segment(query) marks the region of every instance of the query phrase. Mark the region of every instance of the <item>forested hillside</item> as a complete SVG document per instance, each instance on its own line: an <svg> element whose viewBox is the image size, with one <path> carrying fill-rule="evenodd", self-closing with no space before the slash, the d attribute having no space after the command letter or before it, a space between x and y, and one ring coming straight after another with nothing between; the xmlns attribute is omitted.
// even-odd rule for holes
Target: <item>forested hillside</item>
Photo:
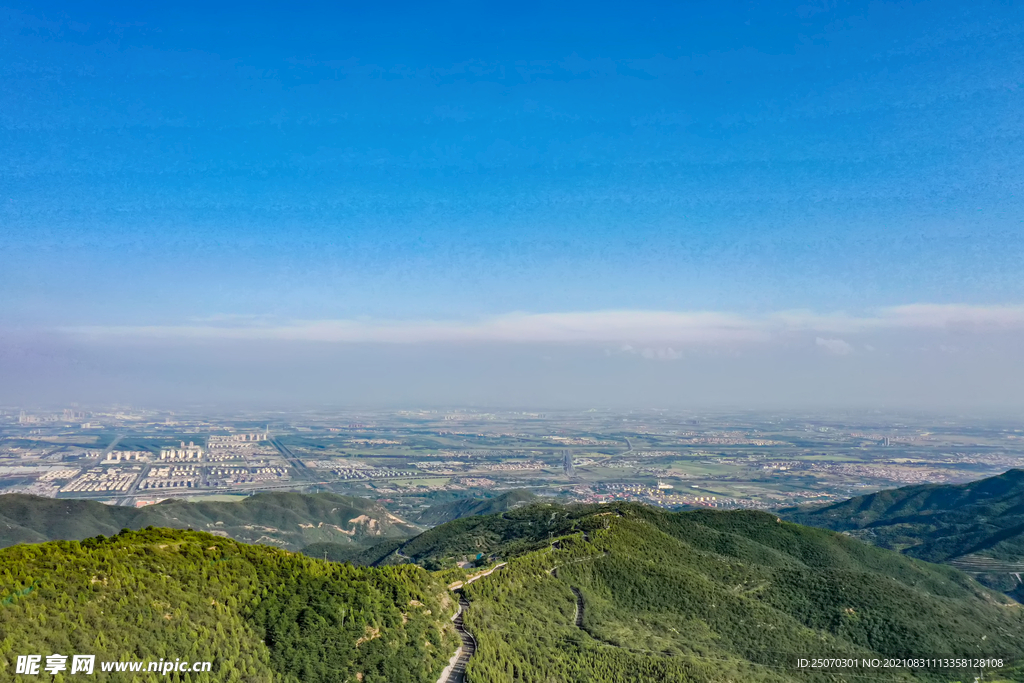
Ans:
<svg viewBox="0 0 1024 683"><path fill-rule="evenodd" d="M826 530L789 523L767 513L703 511L675 513L635 504L571 506L538 503L492 515L464 517L415 537L360 550L365 560L388 566L368 568L313 559L268 546L254 546L196 531L153 529L123 532L113 537L20 546L0 550L0 679L7 679L18 653L84 653L107 659L211 658L216 669L180 681L279 681L289 683L434 681L457 645L451 621L456 599L444 586L466 576L454 563L469 558L505 566L461 589L468 606L462 622L479 644L467 667L468 683L622 682L648 680L695 683L814 681L926 681L932 683L973 680L974 672L902 670L857 671L846 677L795 671L797 657L1004 657L1018 667L1024 654L1024 608L950 567L931 564ZM988 671L986 681L1024 680L1024 674ZM165 680L105 673L108 681ZM411 561L445 570L428 572Z"/></svg>
<svg viewBox="0 0 1024 683"><path fill-rule="evenodd" d="M192 502L173 500L138 508L105 505L95 501L45 498L20 494L0 495L0 547L53 540L79 540L100 534L109 535L126 528L137 530L149 526L204 530L248 543L268 544L294 550L316 542L331 542L346 546L365 547L386 538L408 538L420 529L392 515L383 506L367 499L332 494L260 493L236 502Z"/></svg>
<svg viewBox="0 0 1024 683"><path fill-rule="evenodd" d="M497 554L508 557L545 546L551 538L567 533L574 529L578 520L590 514L595 506L563 506L552 503L537 503L492 515L463 517L428 530L413 538L403 542L387 555L378 560L378 564L416 562L433 569L452 567L460 560Z"/></svg>
<svg viewBox="0 0 1024 683"><path fill-rule="evenodd" d="M424 526L434 526L469 516L493 514L503 512L532 503L537 502L538 497L529 491L517 489L489 498L465 498L446 503L434 505L421 512L416 519L417 523Z"/></svg>
<svg viewBox="0 0 1024 683"><path fill-rule="evenodd" d="M998 476L960 485L923 485L883 491L819 508L793 508L779 512L785 518L799 523L843 531L874 544L933 562L944 562L972 572L991 586L1024 597L1020 580L1017 575L1024 571L1024 470L1015 469Z"/></svg>
<svg viewBox="0 0 1024 683"><path fill-rule="evenodd" d="M17 654L96 654L98 660L150 660L182 658L213 661L212 672L187 675L182 681L314 683L420 681L434 681L457 644L448 618L455 607L442 583L417 566L370 569L320 562L267 546L252 546L198 532L150 529L103 538L20 546L0 550L0 680L15 680L13 668ZM146 681L169 680L152 674L96 674L91 681Z"/></svg>
<svg viewBox="0 0 1024 683"><path fill-rule="evenodd" d="M403 544L403 540L384 540L366 548L351 544L343 544L328 542L315 543L302 548L301 552L311 557L338 562L348 562L357 566L375 566L382 563L384 559L400 548Z"/></svg>
<svg viewBox="0 0 1024 683"><path fill-rule="evenodd" d="M778 521L774 516L753 512L668 513L638 506L617 506L612 510L566 515L578 534L510 560L508 566L464 589L471 605L464 620L480 645L469 665L469 681L746 681L837 680L794 672L795 659L810 654L867 657L904 656L927 653L1000 654L1020 657L1024 650L1024 618L1020 606L949 568L918 561L833 533ZM873 672L869 680L958 681L954 674L901 673Z"/></svg>

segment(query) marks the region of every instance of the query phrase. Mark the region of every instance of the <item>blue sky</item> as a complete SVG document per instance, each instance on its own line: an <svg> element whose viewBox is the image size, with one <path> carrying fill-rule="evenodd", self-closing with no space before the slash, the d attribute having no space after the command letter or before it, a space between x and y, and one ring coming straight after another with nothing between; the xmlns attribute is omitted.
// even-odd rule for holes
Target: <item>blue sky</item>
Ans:
<svg viewBox="0 0 1024 683"><path fill-rule="evenodd" d="M197 326L282 326L291 332L358 321L459 325L486 320L548 322L532 315L644 311L741 316L741 329L760 328L793 309L874 320L907 305L959 305L1002 314L1024 303L1024 7L1016 3L902 2L721 3L436 5L176 3L154 8L145 3L12 4L0 11L0 324L5 330L130 329L192 337ZM808 343L872 329L802 323ZM635 320L618 317L593 339L630 338Z"/></svg>

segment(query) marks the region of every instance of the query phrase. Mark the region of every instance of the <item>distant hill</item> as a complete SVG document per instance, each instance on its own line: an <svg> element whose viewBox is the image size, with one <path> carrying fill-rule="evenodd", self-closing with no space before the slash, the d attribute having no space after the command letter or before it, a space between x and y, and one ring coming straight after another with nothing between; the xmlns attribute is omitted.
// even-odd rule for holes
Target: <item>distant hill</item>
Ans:
<svg viewBox="0 0 1024 683"><path fill-rule="evenodd" d="M427 566L440 569L440 564L430 558L438 555L433 544L450 542L452 548L460 548L470 555L478 542L472 535L473 522L467 520L517 509L541 500L535 495L526 490L514 490L491 498L465 498L433 506L423 511L416 519L419 525L430 527L444 524L443 530L433 533L427 533L419 542L407 544L411 539L387 539L366 547L326 541L314 543L302 548L301 552L311 557L351 563L360 566L372 566L427 561ZM510 542L520 542L521 547L527 547L532 537L529 530L511 522L507 531ZM466 519L464 523L452 526L446 523ZM494 520L488 516L487 525L495 524ZM432 548L426 552L420 548Z"/></svg>
<svg viewBox="0 0 1024 683"><path fill-rule="evenodd" d="M466 498L431 506L418 515L415 521L422 526L434 526L468 516L493 514L503 512L524 505L536 502L539 498L529 491L517 489L489 498Z"/></svg>
<svg viewBox="0 0 1024 683"><path fill-rule="evenodd" d="M786 520L845 532L874 544L929 561L948 563L979 575L990 585L1017 594L1021 592L1021 581L1013 574L1024 572L1024 470L1012 469L1001 475L961 485L918 485L883 491L823 507L786 509L779 512Z"/></svg>
<svg viewBox="0 0 1024 683"><path fill-rule="evenodd" d="M37 653L68 655L96 655L94 678L101 681L129 681L327 683L392 683L396 681L434 683L459 641L449 620L455 605L442 580L417 567L365 569L317 561L271 547L249 545L199 532L151 528L138 532L124 532L110 538L16 546L0 550L0 680L34 680L37 676L15 676L16 655ZM102 673L101 661L155 662L164 659L213 662L209 673L133 674ZM65 679L58 673L52 680L80 680L78 674Z"/></svg>
<svg viewBox="0 0 1024 683"><path fill-rule="evenodd" d="M192 502L172 500L140 508L111 506L93 501L45 498L20 494L0 495L0 547L53 540L79 540L100 534L111 535L125 528L136 530L151 526L175 528L191 528L229 537L248 543L273 545L293 550L318 542L330 542L345 546L363 547L387 538L408 538L420 529L396 517L374 501L328 493L309 494L289 493L260 493L236 502Z"/></svg>

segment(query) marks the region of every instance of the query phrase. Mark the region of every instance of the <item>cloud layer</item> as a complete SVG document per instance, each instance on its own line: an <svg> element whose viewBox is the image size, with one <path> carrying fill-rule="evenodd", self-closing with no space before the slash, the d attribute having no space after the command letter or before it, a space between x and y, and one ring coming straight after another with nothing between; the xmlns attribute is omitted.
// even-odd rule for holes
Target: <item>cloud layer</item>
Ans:
<svg viewBox="0 0 1024 683"><path fill-rule="evenodd" d="M471 321L389 320L366 319L273 321L257 318L227 316L180 325L142 326L93 326L60 328L65 334L96 339L264 340L401 344L448 342L550 343L608 343L637 342L693 346L746 344L766 342L798 333L816 334L818 345L836 354L850 354L854 347L834 335L854 335L880 331L945 330L959 333L1024 330L1024 305L978 306L955 304L914 304L880 309L862 316L839 312L824 315L809 311L784 311L758 316L716 312L616 311L553 313L513 313Z"/></svg>

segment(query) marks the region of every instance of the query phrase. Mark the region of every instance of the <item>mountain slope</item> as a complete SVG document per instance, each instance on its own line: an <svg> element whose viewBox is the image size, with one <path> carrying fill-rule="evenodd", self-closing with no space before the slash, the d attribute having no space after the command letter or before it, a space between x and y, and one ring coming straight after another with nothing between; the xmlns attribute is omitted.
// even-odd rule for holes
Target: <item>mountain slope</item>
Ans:
<svg viewBox="0 0 1024 683"><path fill-rule="evenodd" d="M834 656L864 658L990 655L1020 659L1024 652L1024 609L949 567L927 563L829 531L792 524L765 513L701 511L675 513L636 504L562 506L542 502L498 514L460 518L400 544L383 562L404 565L369 568L319 561L267 546L253 546L195 531L148 529L109 537L0 549L0 672L7 673L19 653L97 654L99 659L212 659L215 671L182 680L292 683L434 681L456 644L449 618L456 602L443 584L464 575L458 568L435 574L409 564L409 560L445 567L471 554L507 561L507 565L463 587L465 625L479 645L467 667L468 683L516 681L717 683L864 680L861 670L848 679L833 672L795 671L797 657ZM969 681L968 671L872 670L870 681ZM990 671L985 680L1022 680Z"/></svg>
<svg viewBox="0 0 1024 683"><path fill-rule="evenodd" d="M563 506L552 503L537 503L492 515L463 517L430 529L402 543L387 555L377 560L376 564L399 564L407 562L420 563L431 570L454 566L458 561L471 559L477 556L498 554L508 557L546 546L549 539L572 532L581 514L593 507Z"/></svg>
<svg viewBox="0 0 1024 683"><path fill-rule="evenodd" d="M464 498L430 507L416 518L418 524L430 527L459 519L504 512L538 501L538 497L526 490L513 490L495 497L482 499ZM358 566L372 566L391 563L404 563L410 559L402 552L404 540L391 538L366 547L330 542L316 542L302 548L301 552L311 557L326 559L339 562L349 562ZM458 543L460 534L451 532L451 527L443 533ZM429 565L435 569L440 567L435 561Z"/></svg>
<svg viewBox="0 0 1024 683"><path fill-rule="evenodd" d="M528 491L519 489L510 491L494 497L481 499L477 498L466 498L431 506L422 512L416 519L417 523L424 526L434 526L468 516L495 514L536 502L539 497Z"/></svg>
<svg viewBox="0 0 1024 683"><path fill-rule="evenodd" d="M929 561L949 563L975 573L989 585L1008 591L1021 591L1021 582L1015 575L1024 570L1024 470L1014 469L1001 475L961 485L933 485L911 486L862 496L821 508L792 508L780 511L780 515L791 521L845 532L874 544Z"/></svg>
<svg viewBox="0 0 1024 683"><path fill-rule="evenodd" d="M156 661L162 659L212 662L212 671L169 680L209 683L214 681L300 683L415 681L433 682L458 641L448 620L453 604L442 583L418 567L367 569L316 561L268 546L252 546L198 532L150 528L113 537L17 546L0 551L0 679L17 681L13 667L18 654L93 654L97 658L96 681L166 681L167 676L100 673L99 662L106 660Z"/></svg>
<svg viewBox="0 0 1024 683"><path fill-rule="evenodd" d="M1024 617L1019 605L981 586L951 568L925 563L830 532L782 522L764 512L707 512L671 513L633 505L566 509L564 518L578 533L509 559L506 567L464 589L470 605L464 621L480 645L469 665L470 682L508 680L515 671L521 680L600 681L754 681L837 680L825 675L793 671L800 656L905 657L936 653L1023 655ZM916 671L874 671L871 680L956 680L963 673ZM546 518L561 512L547 507ZM482 538L479 524L472 532Z"/></svg>
<svg viewBox="0 0 1024 683"><path fill-rule="evenodd" d="M995 528L1009 529L1024 523L1024 470L1014 469L1000 475L960 485L915 485L857 497L824 507L812 508L792 508L782 511L793 520L841 531L916 522L928 523L937 529L981 521Z"/></svg>
<svg viewBox="0 0 1024 683"><path fill-rule="evenodd" d="M100 534L110 535L124 528L137 529L154 526L203 530L249 543L259 543L294 549L318 542L332 542L347 546L365 546L386 538L408 538L419 529L392 515L381 505L365 499L332 494L260 493L238 502L192 502L172 500L141 508L111 506L93 501L43 498L21 494L0 495L0 547L27 542L42 542L52 540L79 540Z"/></svg>

